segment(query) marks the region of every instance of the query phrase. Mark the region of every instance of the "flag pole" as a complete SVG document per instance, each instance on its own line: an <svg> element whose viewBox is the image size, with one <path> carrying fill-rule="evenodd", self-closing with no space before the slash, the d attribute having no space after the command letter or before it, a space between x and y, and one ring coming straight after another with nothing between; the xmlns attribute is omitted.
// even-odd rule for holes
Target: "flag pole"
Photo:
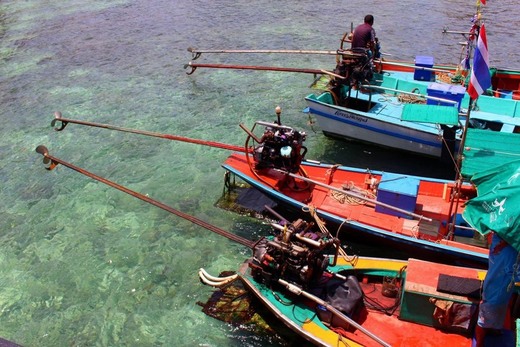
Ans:
<svg viewBox="0 0 520 347"><path fill-rule="evenodd" d="M461 187L463 182L462 169L462 165L464 149L467 133L469 126L470 115L474 100L470 96L469 102L468 109L464 126L461 140L460 145L458 151L456 163L456 179L455 192L456 196L451 199L449 211L448 216L451 216L451 222L448 229L448 234L451 241L454 237L454 230L456 222L457 213L460 201L460 195Z"/></svg>
<svg viewBox="0 0 520 347"><path fill-rule="evenodd" d="M457 213L460 202L460 193L463 181L462 170L462 164L464 151L469 125L470 123L471 111L473 107L474 99L471 93L468 105L468 110L466 115L466 119L464 124L462 136L457 155L455 168L456 172L455 196L450 199L450 207L448 216L451 216L451 222L448 229L448 235L451 240L455 237L453 232L456 222ZM478 37L480 34L480 9L479 2L477 6L477 11L476 24L478 28L476 40L478 46ZM469 83L471 84L471 80L474 69L475 61L470 71L470 79Z"/></svg>
<svg viewBox="0 0 520 347"><path fill-rule="evenodd" d="M451 240L455 237L453 232L456 220L456 216L460 201L460 192L463 181L462 170L463 155L470 121L470 116L473 105L478 96L483 93L492 86L489 70L489 58L486 33L484 23L481 23L482 17L481 10L481 6L486 4L486 0L477 0L477 12L474 19L474 27L476 30L476 47L473 56L473 64L471 67L470 79L467 87L467 91L470 97L466 119L456 161L456 166L457 176L455 188L455 196L451 198L449 213L452 219L449 225L448 234ZM452 207L455 202L455 208Z"/></svg>
<svg viewBox="0 0 520 347"><path fill-rule="evenodd" d="M466 118L464 125L463 130L461 141L458 151L457 164L456 163L457 176L462 179L462 163L465 144L467 135L467 130L468 132L470 118L471 110L473 107L474 99L470 96Z"/></svg>

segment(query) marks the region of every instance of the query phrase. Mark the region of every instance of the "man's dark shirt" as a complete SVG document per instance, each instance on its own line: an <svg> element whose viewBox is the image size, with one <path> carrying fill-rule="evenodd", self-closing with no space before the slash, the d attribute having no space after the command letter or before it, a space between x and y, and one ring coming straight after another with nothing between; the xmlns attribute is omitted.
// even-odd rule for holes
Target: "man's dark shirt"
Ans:
<svg viewBox="0 0 520 347"><path fill-rule="evenodd" d="M372 41L375 41L375 31L370 24L365 23L358 26L354 31L352 40L351 44L351 48L368 48L368 44Z"/></svg>

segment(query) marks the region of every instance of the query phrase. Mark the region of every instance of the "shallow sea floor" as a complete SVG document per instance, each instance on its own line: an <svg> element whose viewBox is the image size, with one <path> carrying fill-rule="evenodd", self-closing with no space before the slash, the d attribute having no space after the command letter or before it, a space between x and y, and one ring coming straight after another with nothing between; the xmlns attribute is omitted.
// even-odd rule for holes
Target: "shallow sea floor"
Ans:
<svg viewBox="0 0 520 347"><path fill-rule="evenodd" d="M383 44L383 50L397 59L412 59L417 55L431 55L439 62L458 63L460 55L459 37L442 34L442 29L467 30L475 3L401 1L373 4L362 1L319 3L312 1L185 1L148 0L64 1L9 0L0 2L0 155L0 336L27 346L258 346L281 345L278 339L253 334L206 316L196 302L207 300L213 291L199 282L197 272L201 266L213 274L235 269L249 256L250 250L157 208L61 166L47 172L35 147L43 144L55 156L240 236L255 239L269 232L269 227L256 219L226 211L215 206L223 191L224 172L220 165L229 153L225 150L70 124L59 133L50 126L55 111L62 111L63 117L226 143L241 146L246 138L238 123L251 127L255 120L275 120L274 107L282 106L282 123L307 132L308 158L362 167L427 174L433 172L435 165L402 158L382 149L327 139L302 111L305 107L304 96L312 92L313 75L269 72L200 69L188 76L183 66L192 58L186 48L215 49L282 49L335 50L343 33L370 11L376 18L375 27ZM489 2L485 12L492 65L520 68L514 33L508 33L511 13L519 12L514 1ZM316 55L207 55L200 57L199 62L332 69L335 57Z"/></svg>

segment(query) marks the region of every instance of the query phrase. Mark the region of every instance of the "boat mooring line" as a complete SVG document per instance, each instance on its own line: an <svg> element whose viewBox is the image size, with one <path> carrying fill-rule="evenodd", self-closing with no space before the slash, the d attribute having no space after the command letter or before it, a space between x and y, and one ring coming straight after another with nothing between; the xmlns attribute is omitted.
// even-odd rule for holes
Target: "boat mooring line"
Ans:
<svg viewBox="0 0 520 347"><path fill-rule="evenodd" d="M36 149L36 152L42 155L44 164L51 164L45 169L52 170L59 164L61 164L88 177L98 181L153 205L187 220L204 228L218 234L247 247L252 248L255 242L247 239L224 230L183 212L177 210L169 206L123 186L85 170L72 164L50 155L47 148L40 144Z"/></svg>

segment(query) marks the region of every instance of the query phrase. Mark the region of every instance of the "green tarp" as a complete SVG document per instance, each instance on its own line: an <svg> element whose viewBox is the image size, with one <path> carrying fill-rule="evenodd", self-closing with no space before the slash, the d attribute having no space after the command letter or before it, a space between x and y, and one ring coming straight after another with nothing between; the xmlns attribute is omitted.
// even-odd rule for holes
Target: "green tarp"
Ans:
<svg viewBox="0 0 520 347"><path fill-rule="evenodd" d="M495 131L469 128L468 129L463 152L463 156L461 172L464 177L468 178L479 172L484 171L502 164L520 159L520 134L514 133L501 133Z"/></svg>
<svg viewBox="0 0 520 347"><path fill-rule="evenodd" d="M458 111L456 107L452 106L431 105L425 104L405 104L403 108L401 119L407 121L442 124L449 125L457 125L459 121Z"/></svg>
<svg viewBox="0 0 520 347"><path fill-rule="evenodd" d="M516 249L520 251L520 160L516 160L505 164L500 165L473 175L471 178L472 183L476 185L478 196L472 199L467 202L463 213L463 217L468 223L472 227L481 233L486 234L491 231L495 231L498 235Z"/></svg>

